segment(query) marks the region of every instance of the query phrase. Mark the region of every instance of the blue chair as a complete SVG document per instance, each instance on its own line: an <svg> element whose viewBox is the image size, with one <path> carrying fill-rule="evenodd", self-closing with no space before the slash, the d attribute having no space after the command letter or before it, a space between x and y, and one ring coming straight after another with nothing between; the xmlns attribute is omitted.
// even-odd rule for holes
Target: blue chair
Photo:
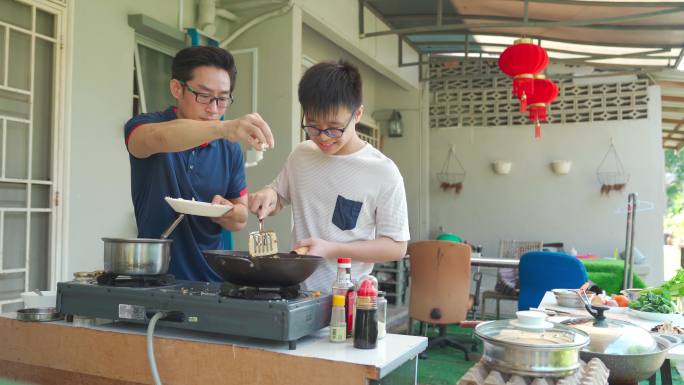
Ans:
<svg viewBox="0 0 684 385"><path fill-rule="evenodd" d="M576 257L561 253L551 252L528 252L521 257L519 267L519 277L520 287L518 305L518 310L527 310L531 307L537 307L541 301L546 292L556 288L578 288L589 279L584 265Z"/></svg>

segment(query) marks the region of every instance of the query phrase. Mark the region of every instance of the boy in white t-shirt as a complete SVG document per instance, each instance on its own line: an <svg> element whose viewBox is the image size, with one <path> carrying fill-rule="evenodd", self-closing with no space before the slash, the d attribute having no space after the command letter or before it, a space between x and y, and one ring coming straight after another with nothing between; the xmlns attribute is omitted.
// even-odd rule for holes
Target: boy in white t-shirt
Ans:
<svg viewBox="0 0 684 385"><path fill-rule="evenodd" d="M395 163L357 135L355 128L363 113L361 76L357 68L345 61L318 63L306 71L299 83L299 99L303 110L302 127L311 139L297 145L289 156L283 169L272 183L249 197L249 210L260 218L278 213L285 205L292 204L294 224L293 231L294 248L309 246L308 254L321 256L327 259L302 286L307 290L329 290L336 277L336 257L352 257L352 275L354 279L371 272L374 263L397 260L405 255L409 233L406 198L403 179Z"/></svg>

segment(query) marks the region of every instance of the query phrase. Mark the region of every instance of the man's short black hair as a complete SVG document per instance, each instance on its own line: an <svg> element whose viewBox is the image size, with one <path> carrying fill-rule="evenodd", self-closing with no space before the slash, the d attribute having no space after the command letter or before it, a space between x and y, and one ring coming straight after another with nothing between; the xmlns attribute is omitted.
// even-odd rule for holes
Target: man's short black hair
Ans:
<svg viewBox="0 0 684 385"><path fill-rule="evenodd" d="M299 100L304 112L311 117L321 117L330 114L336 114L339 108L345 107L352 111L356 110L362 103L362 81L358 68L346 61L340 60L336 62L322 62L314 65L305 72L300 81L298 91Z"/></svg>
<svg viewBox="0 0 684 385"><path fill-rule="evenodd" d="M184 82L186 82L192 79L194 69L201 66L210 66L222 69L228 72L230 80L230 92L232 93L235 86L235 82L237 70L233 56L226 50L221 48L210 46L193 46L184 48L177 53L173 60L172 67L172 78Z"/></svg>

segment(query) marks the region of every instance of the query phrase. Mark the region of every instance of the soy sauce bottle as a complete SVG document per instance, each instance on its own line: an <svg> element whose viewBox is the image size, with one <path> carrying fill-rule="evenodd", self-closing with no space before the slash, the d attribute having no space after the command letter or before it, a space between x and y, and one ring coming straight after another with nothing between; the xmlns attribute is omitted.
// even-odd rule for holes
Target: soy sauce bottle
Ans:
<svg viewBox="0 0 684 385"><path fill-rule="evenodd" d="M355 348L364 349L373 349L377 347L378 331L377 304L378 289L377 291L377 281L374 277L368 276L361 280L357 294L356 313L354 325L354 337L353 344Z"/></svg>

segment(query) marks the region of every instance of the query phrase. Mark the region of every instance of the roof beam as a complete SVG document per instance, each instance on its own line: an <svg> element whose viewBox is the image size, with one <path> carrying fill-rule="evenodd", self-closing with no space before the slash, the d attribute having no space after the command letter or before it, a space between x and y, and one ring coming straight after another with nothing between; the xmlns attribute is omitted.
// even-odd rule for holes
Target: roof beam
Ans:
<svg viewBox="0 0 684 385"><path fill-rule="evenodd" d="M684 81L659 80L657 78L654 82L658 85L662 87L669 88L684 88Z"/></svg>
<svg viewBox="0 0 684 385"><path fill-rule="evenodd" d="M666 95L662 95L661 98L662 101L673 102L684 102L684 96L678 96Z"/></svg>
<svg viewBox="0 0 684 385"><path fill-rule="evenodd" d="M663 118L662 121L663 123L674 124L680 124L684 123L684 119L677 119L667 118Z"/></svg>
<svg viewBox="0 0 684 385"><path fill-rule="evenodd" d="M684 30L684 24L671 24L635 25L613 24L608 25L594 24L581 26L584 28L599 29L632 30L649 30L653 31L662 30ZM516 17L492 15L459 15L457 16L443 16L442 20L446 19L454 21L478 20L515 23L519 23L520 18ZM384 15L385 19L395 22L407 21L430 22L434 21L434 15L396 15L390 16ZM527 22L533 25L535 24L561 21L562 20L544 19L531 19ZM441 27L441 24L436 25Z"/></svg>
<svg viewBox="0 0 684 385"><path fill-rule="evenodd" d="M650 55L669 52L669 49L650 49L646 51L632 53L618 54L591 54L583 52L553 48L545 48L547 52L551 52L564 53L585 56L585 57L576 59L587 60L614 58L634 58L657 59L667 59L667 57L658 57L648 56ZM441 41L432 41L422 42L415 42L416 46L465 46L466 43L462 41L447 42ZM481 46L508 47L508 44L488 43L481 44L477 43L471 43L472 45ZM499 53L497 52L489 52L481 51L484 53ZM571 60L569 59L552 59L555 60ZM681 84L684 88L684 83Z"/></svg>
<svg viewBox="0 0 684 385"><path fill-rule="evenodd" d="M642 1L638 2L620 1L597 1L575 0L527 0L532 3L546 3L568 5L577 5L585 7L588 6L613 7L645 7L650 8L671 7L674 5L684 5L684 2L670 2L664 1L656 2ZM524 0L518 0L521 2Z"/></svg>
<svg viewBox="0 0 684 385"><path fill-rule="evenodd" d="M464 23L438 26L433 26L393 29L361 34L361 38L397 34L407 34L431 32L437 32L470 31L480 29L505 28L555 27L560 26L588 26L600 24L618 23L642 18L646 18L677 13L684 12L684 7L673 7L651 12L613 17L597 18L593 18L581 20L570 20L531 22L488 23L476 24L468 24Z"/></svg>

